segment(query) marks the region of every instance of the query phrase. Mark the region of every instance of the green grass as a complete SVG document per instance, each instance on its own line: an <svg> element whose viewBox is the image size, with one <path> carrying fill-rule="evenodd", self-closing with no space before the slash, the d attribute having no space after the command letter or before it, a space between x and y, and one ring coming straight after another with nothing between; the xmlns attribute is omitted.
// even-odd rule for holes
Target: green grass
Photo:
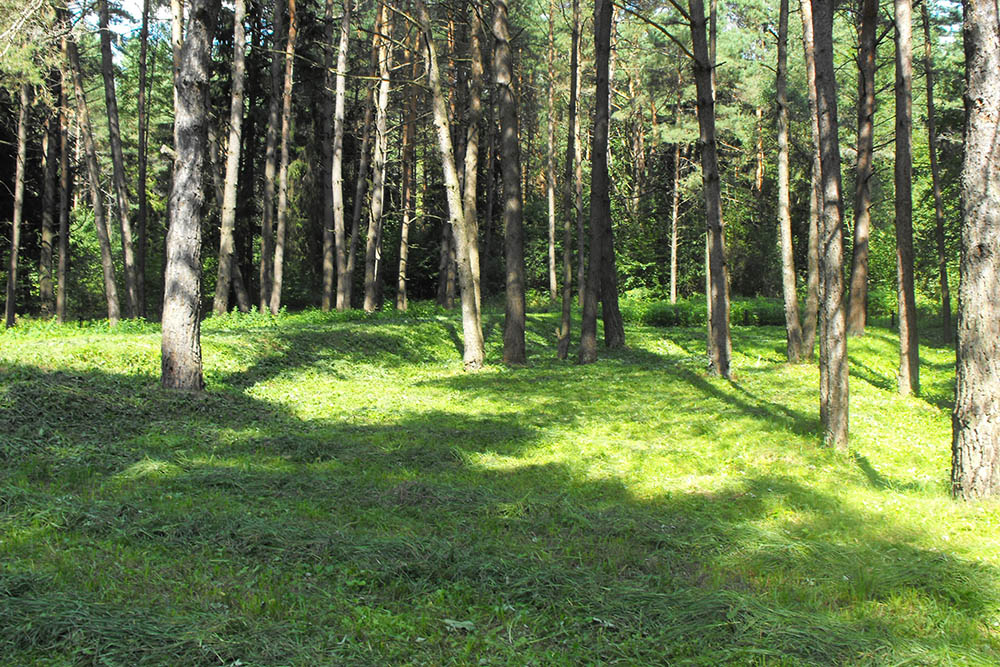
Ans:
<svg viewBox="0 0 1000 667"><path fill-rule="evenodd" d="M5 664L477 665L686 664L920 664L992 665L1000 663L1000 504L959 504L948 497L953 350L930 342L921 349L923 396L903 399L895 394L896 338L885 329L851 341L851 453L841 454L820 447L815 366L783 364L784 331L774 327L734 328L735 380L728 382L706 376L702 328L628 328L628 347L586 367L553 360L557 314L529 314L529 366L511 371L498 365L503 315L487 311L488 356L494 365L476 374L462 372L457 315L419 304L413 314L236 316L204 322L206 395L171 394L158 388L159 340L156 326L131 323L125 332L97 324L60 328L33 322L0 336L0 661Z"/></svg>

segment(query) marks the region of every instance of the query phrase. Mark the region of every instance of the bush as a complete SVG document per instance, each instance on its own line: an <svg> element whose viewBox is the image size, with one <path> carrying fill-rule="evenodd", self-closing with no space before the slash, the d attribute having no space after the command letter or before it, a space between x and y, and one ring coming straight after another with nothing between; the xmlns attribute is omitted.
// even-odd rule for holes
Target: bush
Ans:
<svg viewBox="0 0 1000 667"><path fill-rule="evenodd" d="M701 326L707 321L707 308L704 296L697 295L672 303L664 299L650 300L643 298L645 290L635 290L626 294L620 303L623 319L632 324L667 327L676 326ZM783 304L780 299L761 297L732 299L730 306L730 320L733 325L750 326L783 326L785 322Z"/></svg>

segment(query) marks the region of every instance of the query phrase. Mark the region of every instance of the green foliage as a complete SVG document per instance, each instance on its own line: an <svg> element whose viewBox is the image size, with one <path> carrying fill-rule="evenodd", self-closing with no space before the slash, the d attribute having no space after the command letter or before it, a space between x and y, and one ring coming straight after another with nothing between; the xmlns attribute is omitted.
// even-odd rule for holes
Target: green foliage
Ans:
<svg viewBox="0 0 1000 667"><path fill-rule="evenodd" d="M632 324L665 327L696 327L703 324L707 317L707 307L704 295L695 295L672 303L649 290L632 290L621 302L621 308L624 319ZM764 297L736 298L731 301L730 318L733 325L754 326L784 326L785 320L783 304L780 299Z"/></svg>

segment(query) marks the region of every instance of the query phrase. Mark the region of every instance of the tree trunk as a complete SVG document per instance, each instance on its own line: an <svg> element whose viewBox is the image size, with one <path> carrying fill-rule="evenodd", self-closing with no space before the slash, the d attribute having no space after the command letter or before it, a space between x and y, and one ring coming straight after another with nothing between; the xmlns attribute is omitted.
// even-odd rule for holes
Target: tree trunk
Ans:
<svg viewBox="0 0 1000 667"><path fill-rule="evenodd" d="M483 334L475 302L475 293L468 253L468 228L466 224L448 122L447 108L441 87L440 72L429 17L423 0L416 0L415 4L427 51L427 68L433 106L433 120L437 133L442 162L450 224L454 230L454 237L457 244L458 270L461 293L464 349L463 359L466 370L482 368L484 355Z"/></svg>
<svg viewBox="0 0 1000 667"><path fill-rule="evenodd" d="M556 237L556 207L555 203L556 195L555 152L555 103L554 40L555 4L554 0L549 0L548 21L548 43L547 64L548 68L547 127L547 177L546 181L548 212L548 234L549 284L550 302L555 303L557 296Z"/></svg>
<svg viewBox="0 0 1000 667"><path fill-rule="evenodd" d="M680 144L676 143L674 147L674 153L673 157L674 167L672 190L671 219L671 237L670 246L671 250L670 269L670 303L676 303L677 299L678 255L679 227L680 179L680 165L681 155Z"/></svg>
<svg viewBox="0 0 1000 667"><path fill-rule="evenodd" d="M846 328L843 287L843 221L837 115L835 70L833 56L833 0L814 0L813 7L818 124L821 142L822 214L820 269L821 274L820 361L820 413L824 431L824 444L846 450L848 438L848 362L846 346Z"/></svg>
<svg viewBox="0 0 1000 667"><path fill-rule="evenodd" d="M419 75L419 70L417 62L418 36L414 33L413 42L407 46L407 56L411 62L411 82L406 85L407 96L401 141L401 174L402 208L396 305L397 310L404 311L408 310L407 283L408 254L409 248L408 239L409 229L415 218L415 189L417 100L419 93L415 83Z"/></svg>
<svg viewBox="0 0 1000 667"><path fill-rule="evenodd" d="M25 169L27 146L27 130L31 91L30 84L24 82L20 87L20 106L18 118L17 141L17 150L15 170L14 202L10 250L8 268L5 311L5 327L10 328L15 325L18 258L20 243L20 230L23 213L24 203Z"/></svg>
<svg viewBox="0 0 1000 667"><path fill-rule="evenodd" d="M51 107L47 112L44 128L42 149L44 181L43 185L41 239L39 263L39 288L42 317L50 318L54 311L53 276L53 244L55 236L54 222L57 167L58 110ZM50 76L50 89L58 101L58 88L54 76Z"/></svg>
<svg viewBox="0 0 1000 667"><path fill-rule="evenodd" d="M585 217L583 203L583 176L584 148L582 120L582 111L580 101L583 95L582 82L582 55L583 51L582 38L583 22L578 7L574 20L574 29L578 35L577 46L575 52L578 64L574 77L577 89L577 105L575 145L575 163L574 180L575 194L577 245L577 298L580 309L584 306L586 289L586 254L587 246Z"/></svg>
<svg viewBox="0 0 1000 667"><path fill-rule="evenodd" d="M184 30L184 0L170 0L171 14L171 37L172 59L172 77L174 100L174 108L176 108L178 100L179 72Z"/></svg>
<svg viewBox="0 0 1000 667"><path fill-rule="evenodd" d="M271 91L265 145L265 164L262 203L263 209L262 214L259 305L261 313L269 309L271 300L273 267L274 239L275 182L277 171L277 154L278 140L281 133L281 98L278 92L283 89L282 62L278 55L278 45L284 29L284 0L275 0L273 18L270 72L271 78Z"/></svg>
<svg viewBox="0 0 1000 667"><path fill-rule="evenodd" d="M343 146L345 115L345 96L348 65L347 59L348 53L352 0L344 0L337 59L335 90L333 139L331 168L333 231L333 250L335 254L336 278L335 306L337 310L343 310L350 307L349 298L349 287L350 277L347 268L345 237L343 186ZM327 253L324 249L324 268L327 263ZM327 291L326 283L328 279L324 277L324 296Z"/></svg>
<svg viewBox="0 0 1000 667"><path fill-rule="evenodd" d="M360 221L368 185L368 175L371 153L371 142L374 117L374 88L369 87L365 105L365 112L363 124L363 135L353 203L351 232L346 264L346 279L344 283L344 300L345 308L350 308L351 304L353 288L353 276L355 268L357 242L359 237ZM371 66L373 71L378 67L377 35L372 37Z"/></svg>
<svg viewBox="0 0 1000 667"><path fill-rule="evenodd" d="M236 214L237 181L239 174L240 151L242 144L242 125L244 105L245 63L245 0L235 0L234 11L234 53L231 78L232 82L229 127L223 196L221 204L221 222L217 280L214 301L213 310L216 315L223 315L229 311L229 295L234 263L234 233Z"/></svg>
<svg viewBox="0 0 1000 667"><path fill-rule="evenodd" d="M949 283L947 269L947 257L945 243L942 191L940 180L940 171L937 155L937 141L934 99L933 95L934 77L932 57L931 36L926 1L921 6L923 30L925 41L924 64L927 92L927 128L933 193L935 206L935 230L941 298L941 316L944 340L949 343L952 339L952 319Z"/></svg>
<svg viewBox="0 0 1000 667"><path fill-rule="evenodd" d="M288 168L290 156L291 106L297 26L296 7L296 0L287 0L289 16L288 35L285 52L285 67L282 100L280 157L278 173L278 194L273 273L270 300L270 311L275 316L280 310L283 279L284 257L287 238L288 196Z"/></svg>
<svg viewBox="0 0 1000 667"><path fill-rule="evenodd" d="M778 56L776 86L776 93L778 109L777 130L778 156L778 218L782 256L782 279L787 338L787 358L790 363L799 363L801 354L801 338L791 225L789 188L788 103L786 90L787 68L788 0L780 0L778 39Z"/></svg>
<svg viewBox="0 0 1000 667"><path fill-rule="evenodd" d="M470 24L469 58L470 62L470 80L466 135L463 165L464 169L463 184L463 209L468 230L470 268L473 280L477 317L481 322L481 275L477 208L480 125L482 117L482 93L484 85L484 67L481 44L482 26L482 6L476 2L473 8Z"/></svg>
<svg viewBox="0 0 1000 667"><path fill-rule="evenodd" d="M391 27L387 2L383 0L378 5L374 35L377 44L379 84L375 107L375 140L373 148L372 169L372 188L369 223L365 256L364 311L373 312L376 308L376 297L378 277L382 260L381 253L386 163L386 154L388 143L387 128L388 106L390 87L390 73L392 68Z"/></svg>
<svg viewBox="0 0 1000 667"><path fill-rule="evenodd" d="M202 207L205 198L203 172L208 120L210 61L213 34L220 3L216 0L193 0L187 33L181 52L179 76L176 88L178 105L175 109L174 138L177 152L170 198L170 224L167 239L167 261L165 276L161 353L162 384L164 388L197 391L203 389L199 312L201 296L201 235Z"/></svg>
<svg viewBox="0 0 1000 667"><path fill-rule="evenodd" d="M137 95L138 153L138 213L136 231L138 246L136 256L136 288L138 295L139 317L146 317L145 288L145 277L149 210L147 189L148 153L148 129L147 90L151 77L147 76L150 0L143 0L142 19L140 33L139 88Z"/></svg>
<svg viewBox="0 0 1000 667"><path fill-rule="evenodd" d="M872 205L870 183L873 174L874 118L876 99L875 83L876 65L876 31L878 19L878 0L860 0L860 19L858 63L857 148L857 161L854 206L855 218L847 327L849 335L863 335L866 324L868 293L869 242Z"/></svg>
<svg viewBox="0 0 1000 667"><path fill-rule="evenodd" d="M114 326L118 323L120 316L120 307L115 278L110 239L105 214L103 195L100 183L100 173L89 114L85 96L77 46L75 42L67 38L64 42L64 48L72 73L74 92L76 100L80 137L83 141L90 186L91 201L100 250L103 275L109 322Z"/></svg>
<svg viewBox="0 0 1000 667"><path fill-rule="evenodd" d="M708 307L709 330L708 353L712 372L725 378L730 378L731 341L730 334L729 292L721 202L721 195L715 134L715 112L713 76L714 61L710 59L709 45L706 40L706 22L702 0L689 0L697 97L697 110L699 122L704 194L706 203L708 292L706 296Z"/></svg>
<svg viewBox="0 0 1000 667"><path fill-rule="evenodd" d="M1000 108L1000 82L996 79L1000 66L1000 18L995 4L981 0L969 0L965 3L964 30L966 65L966 129L962 181L961 279L958 293L956 395L953 423L952 493L958 498L969 500L1000 495L1000 354L1000 205L1000 144L995 140Z"/></svg>
<svg viewBox="0 0 1000 667"><path fill-rule="evenodd" d="M69 113L67 97L67 89L70 83L64 64L60 69L59 105L59 238L56 302L56 318L60 324L66 321L66 299L69 253L69 219L72 182L69 161ZM65 61L65 40L63 40L63 48Z"/></svg>
<svg viewBox="0 0 1000 667"><path fill-rule="evenodd" d="M819 247L819 232L822 192L820 150L820 140L817 105L815 54L811 0L801 0L800 4L803 28L803 44L806 67L807 93L809 106L813 156L811 172L807 259L807 293L803 323L803 356L812 359L814 355L815 342L819 311L820 291Z"/></svg>
<svg viewBox="0 0 1000 667"><path fill-rule="evenodd" d="M568 127L565 160L565 178L563 194L563 215L564 219L563 238L563 280L561 324L557 350L557 358L567 359L570 342L572 295L572 234L574 221L580 217L575 198L575 181L574 176L578 151L578 133L577 124L579 95L578 78L579 64L578 60L580 12L579 0L573 0L569 106L567 114Z"/></svg>
<svg viewBox="0 0 1000 667"><path fill-rule="evenodd" d="M919 348L913 266L912 197L912 10L911 0L895 0L896 58L895 195L895 215L900 351L898 390L901 395L919 394Z"/></svg>

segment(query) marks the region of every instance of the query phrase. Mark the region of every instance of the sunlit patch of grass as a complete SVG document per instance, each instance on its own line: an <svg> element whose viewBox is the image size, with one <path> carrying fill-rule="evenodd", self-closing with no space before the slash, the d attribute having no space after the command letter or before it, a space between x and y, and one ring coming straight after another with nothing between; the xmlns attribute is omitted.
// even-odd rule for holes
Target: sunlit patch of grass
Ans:
<svg viewBox="0 0 1000 667"><path fill-rule="evenodd" d="M557 313L529 313L529 365L513 370L499 365L502 313L486 310L488 368L475 374L462 372L458 314L417 303L409 314L319 313L230 315L203 323L207 395L177 395L160 390L157 328L149 324L53 326L40 322L0 335L0 652L14 664L566 664L620 661L627 664L995 664L1000 661L1000 505L955 503L947 496L953 351L940 345L922 347L922 395L895 395L896 338L884 328L850 341L852 442L847 455L821 448L815 365L783 363L784 331L774 327L734 327L734 380L707 376L702 328L629 327L627 349L604 353L599 363L583 367L553 359Z"/></svg>

